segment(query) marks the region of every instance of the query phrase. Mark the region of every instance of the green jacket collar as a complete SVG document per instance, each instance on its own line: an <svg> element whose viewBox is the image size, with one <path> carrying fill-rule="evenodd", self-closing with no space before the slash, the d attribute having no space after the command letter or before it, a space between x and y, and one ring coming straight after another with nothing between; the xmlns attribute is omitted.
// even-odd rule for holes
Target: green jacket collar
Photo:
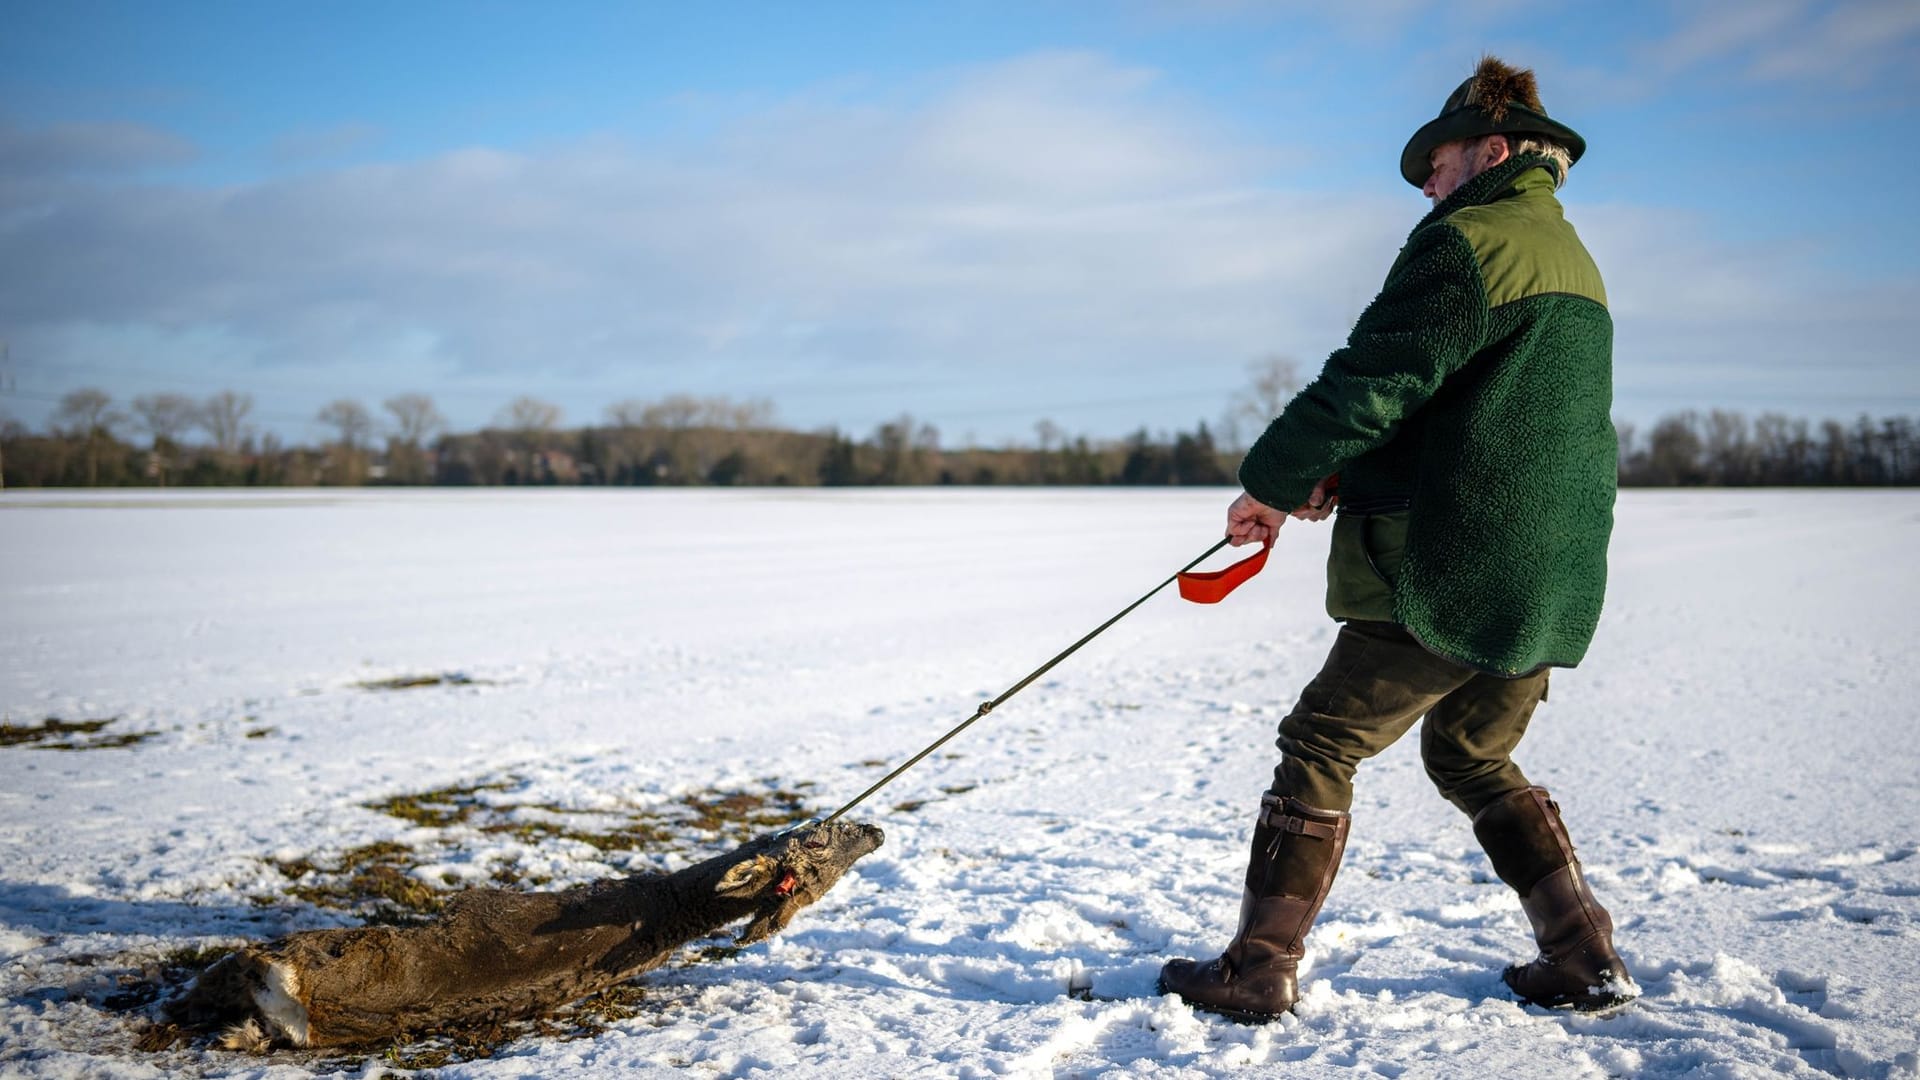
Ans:
<svg viewBox="0 0 1920 1080"><path fill-rule="evenodd" d="M1465 207L1488 204L1500 199L1543 189L1550 194L1555 188L1553 160L1543 155L1525 154L1510 159L1472 178L1437 205L1419 222L1414 231L1440 220Z"/></svg>

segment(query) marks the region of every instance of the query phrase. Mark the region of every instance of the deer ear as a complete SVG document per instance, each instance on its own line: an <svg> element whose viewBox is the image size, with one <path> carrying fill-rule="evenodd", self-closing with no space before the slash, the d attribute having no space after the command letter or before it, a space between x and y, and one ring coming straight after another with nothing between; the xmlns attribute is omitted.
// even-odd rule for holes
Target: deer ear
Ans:
<svg viewBox="0 0 1920 1080"><path fill-rule="evenodd" d="M757 855L753 859L739 863L728 869L716 886L715 891L717 895L735 897L748 896L760 892L773 881L778 870L778 865L775 860L764 855Z"/></svg>

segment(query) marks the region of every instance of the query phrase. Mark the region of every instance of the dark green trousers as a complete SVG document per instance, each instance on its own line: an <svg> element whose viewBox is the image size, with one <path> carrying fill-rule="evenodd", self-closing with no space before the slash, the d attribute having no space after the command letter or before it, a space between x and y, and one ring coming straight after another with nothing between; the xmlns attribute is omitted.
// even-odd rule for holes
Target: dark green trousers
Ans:
<svg viewBox="0 0 1920 1080"><path fill-rule="evenodd" d="M1503 794L1530 784L1510 755L1523 736L1535 707L1547 695L1547 671L1512 679L1488 675L1431 653L1402 627L1391 622L1345 622L1321 671L1310 681L1290 715L1280 722L1277 744L1282 753L1273 790L1325 811L1349 811L1358 763L1387 749L1423 717L1421 752L1426 771L1443 796L1470 816Z"/></svg>

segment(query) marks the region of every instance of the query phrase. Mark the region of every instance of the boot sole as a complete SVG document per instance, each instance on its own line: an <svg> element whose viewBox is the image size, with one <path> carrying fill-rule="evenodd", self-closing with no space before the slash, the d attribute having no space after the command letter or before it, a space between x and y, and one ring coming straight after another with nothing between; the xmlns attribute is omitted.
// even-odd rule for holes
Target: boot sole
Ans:
<svg viewBox="0 0 1920 1080"><path fill-rule="evenodd" d="M1590 996L1570 996L1562 999L1544 1000L1526 995L1512 981L1513 972L1520 969L1516 966L1507 968L1502 974L1502 981L1520 1003L1556 1011L1572 1011L1587 1015L1604 1016L1623 1010L1639 1000L1640 994L1625 995L1613 994Z"/></svg>
<svg viewBox="0 0 1920 1080"><path fill-rule="evenodd" d="M1639 999L1631 998L1614 1001L1598 1002L1566 1002L1558 1004L1550 1004L1524 998L1517 998L1520 1004L1533 1006L1554 1012L1575 1013L1584 1016L1599 1018L1606 1018L1632 1009Z"/></svg>
<svg viewBox="0 0 1920 1080"><path fill-rule="evenodd" d="M1639 999L1638 995L1627 997L1581 998L1553 1001L1545 1001L1525 996L1514 991L1515 997L1522 1005L1530 1005L1549 1010L1573 1012L1591 1016L1608 1016L1631 1008Z"/></svg>
<svg viewBox="0 0 1920 1080"><path fill-rule="evenodd" d="M1277 1021L1285 1012L1255 1012L1191 1001L1169 988L1164 979L1156 980L1156 991L1162 996L1175 996L1195 1011L1217 1015L1244 1025L1264 1025Z"/></svg>

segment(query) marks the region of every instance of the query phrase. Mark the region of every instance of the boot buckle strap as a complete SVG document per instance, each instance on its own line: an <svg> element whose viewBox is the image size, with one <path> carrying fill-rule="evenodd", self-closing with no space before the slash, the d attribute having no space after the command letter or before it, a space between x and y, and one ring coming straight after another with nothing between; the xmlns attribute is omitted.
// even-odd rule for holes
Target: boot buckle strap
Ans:
<svg viewBox="0 0 1920 1080"><path fill-rule="evenodd" d="M1307 836L1322 840L1331 840L1337 833L1337 827L1332 824L1315 821L1287 812L1284 800L1269 797L1264 798L1260 816L1260 824L1278 829L1285 833Z"/></svg>

